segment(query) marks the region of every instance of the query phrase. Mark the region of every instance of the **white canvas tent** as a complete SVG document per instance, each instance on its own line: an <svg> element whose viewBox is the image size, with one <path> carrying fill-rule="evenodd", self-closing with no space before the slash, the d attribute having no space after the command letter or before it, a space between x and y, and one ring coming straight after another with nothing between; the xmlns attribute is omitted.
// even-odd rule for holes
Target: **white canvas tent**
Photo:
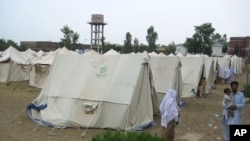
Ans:
<svg viewBox="0 0 250 141"><path fill-rule="evenodd" d="M144 61L141 55L114 55L110 56L92 55L71 56L67 55L57 55L46 83L40 94L28 107L28 113L32 120L40 124L55 127L72 127L76 126L94 128L106 128L128 130L141 128L152 123L153 119L153 114L158 112L159 107L159 103L156 95L152 88L150 68ZM44 110L34 110L33 106L37 107L42 106Z"/></svg>
<svg viewBox="0 0 250 141"><path fill-rule="evenodd" d="M228 57L216 57L219 65L219 68L223 69L228 68L229 68L230 64L230 58Z"/></svg>
<svg viewBox="0 0 250 141"><path fill-rule="evenodd" d="M176 56L172 53L171 53L167 56Z"/></svg>
<svg viewBox="0 0 250 141"><path fill-rule="evenodd" d="M206 79L207 84L206 87L206 94L207 94L211 93L213 86L214 88L214 83L217 73L216 75L216 71L214 71L214 58L206 56L204 58L205 63L204 61L205 68L204 66L204 73L203 75Z"/></svg>
<svg viewBox="0 0 250 141"><path fill-rule="evenodd" d="M88 51L83 54L84 55L101 55L99 53L92 49Z"/></svg>
<svg viewBox="0 0 250 141"><path fill-rule="evenodd" d="M160 56L166 56L164 53L160 52L159 55Z"/></svg>
<svg viewBox="0 0 250 141"><path fill-rule="evenodd" d="M217 81L219 83L224 83L224 79L228 77L226 77L227 75L224 70L227 69L229 69L230 65L230 57L228 56L224 56L226 57L215 57L217 60L219 66L218 66Z"/></svg>
<svg viewBox="0 0 250 141"><path fill-rule="evenodd" d="M56 55L58 54L62 54L77 55L77 53L75 53L69 50L65 47L61 48L58 48L57 50L50 53L46 55L39 58L33 59L32 68L30 72L30 74L29 85L32 86L39 88L41 88L43 87L46 80L49 74L50 68L53 62Z"/></svg>
<svg viewBox="0 0 250 141"><path fill-rule="evenodd" d="M158 54L154 51L153 51L148 54L151 56L158 56Z"/></svg>
<svg viewBox="0 0 250 141"><path fill-rule="evenodd" d="M43 56L47 54L44 52L45 51L40 50L36 53L38 57L42 57Z"/></svg>
<svg viewBox="0 0 250 141"><path fill-rule="evenodd" d="M153 76L155 89L160 102L162 100L167 90L172 89L176 90L177 94L178 94L177 99L177 101L180 101L181 96L182 92L182 86L181 67L181 63L179 57L173 56L151 56L149 61Z"/></svg>
<svg viewBox="0 0 250 141"><path fill-rule="evenodd" d="M176 56L182 57L184 56L180 53L179 52Z"/></svg>
<svg viewBox="0 0 250 141"><path fill-rule="evenodd" d="M230 63L231 66L234 70L236 75L239 75L243 73L242 67L243 69L242 65L243 67L242 58L235 55L233 56L232 56L230 60L231 60L231 65Z"/></svg>
<svg viewBox="0 0 250 141"><path fill-rule="evenodd" d="M204 57L194 57L190 56L192 57L180 57L181 63L182 65L181 70L183 83L182 94L181 96L184 97L191 97L195 96L193 92L191 91L197 92L198 88L198 85L202 76L202 74L204 67Z"/></svg>
<svg viewBox="0 0 250 141"><path fill-rule="evenodd" d="M109 50L102 55L120 55L120 53L119 53L115 50L113 49L111 49Z"/></svg>
<svg viewBox="0 0 250 141"><path fill-rule="evenodd" d="M30 48L25 51L20 53L23 54L29 58L32 58L37 57L37 53L31 49Z"/></svg>
<svg viewBox="0 0 250 141"><path fill-rule="evenodd" d="M23 54L14 48L14 47L11 46L1 53L0 60L0 82L14 82L18 81L29 80L29 61L27 57Z"/></svg>

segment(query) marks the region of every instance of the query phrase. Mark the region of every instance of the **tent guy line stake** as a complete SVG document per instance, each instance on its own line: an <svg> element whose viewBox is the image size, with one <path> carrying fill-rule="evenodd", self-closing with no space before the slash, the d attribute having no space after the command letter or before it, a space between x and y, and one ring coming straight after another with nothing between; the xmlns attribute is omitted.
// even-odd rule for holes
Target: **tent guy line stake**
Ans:
<svg viewBox="0 0 250 141"><path fill-rule="evenodd" d="M89 126L87 126L87 127L81 135L81 137L85 137L86 132Z"/></svg>
<svg viewBox="0 0 250 141"><path fill-rule="evenodd" d="M97 109L95 114L90 123L89 122L89 126L88 124L86 128L84 131L81 135L82 138L84 138L87 131L89 127L94 120L95 118L96 120L97 115L96 115L98 111L99 113L99 110ZM100 107L103 103L103 100L100 105Z"/></svg>
<svg viewBox="0 0 250 141"><path fill-rule="evenodd" d="M13 90L17 90L16 89L20 84L22 81L18 81L18 82L14 88L13 89ZM14 76L15 79L17 75L17 74L23 70L19 70ZM26 74L22 77L24 78L30 74L28 73L24 73ZM8 81L8 83L12 83L10 82ZM8 78L9 78L9 77L8 76Z"/></svg>
<svg viewBox="0 0 250 141"><path fill-rule="evenodd" d="M81 135L82 138L84 138L87 131L89 127L95 118L97 116L95 115L92 119L88 126L87 127Z"/></svg>
<svg viewBox="0 0 250 141"><path fill-rule="evenodd" d="M37 124L35 128L32 129L32 131L36 131L39 126L39 124Z"/></svg>
<svg viewBox="0 0 250 141"><path fill-rule="evenodd" d="M8 123L15 119L16 118L23 113L26 109L23 109L20 113L16 114L12 119L8 121Z"/></svg>
<svg viewBox="0 0 250 141"><path fill-rule="evenodd" d="M55 135L54 130L57 128L53 128L53 129L50 130L52 131L49 131L48 135L51 135L49 136Z"/></svg>

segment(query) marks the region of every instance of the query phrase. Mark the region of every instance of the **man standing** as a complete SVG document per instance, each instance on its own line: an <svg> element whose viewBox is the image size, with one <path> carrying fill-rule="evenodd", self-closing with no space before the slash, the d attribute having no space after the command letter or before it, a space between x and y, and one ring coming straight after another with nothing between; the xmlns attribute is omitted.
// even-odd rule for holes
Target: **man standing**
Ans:
<svg viewBox="0 0 250 141"><path fill-rule="evenodd" d="M241 117L241 110L244 106L245 105L245 101L244 94L242 92L238 91L238 87L239 83L236 81L232 81L230 85L231 85L232 93L230 95L231 100L232 98L232 102L233 104L228 107L223 100L222 104L223 108L223 120L222 120L224 128L223 135L223 137L225 141L229 141L230 139L230 134L229 125L237 125L242 124ZM227 114L228 109L232 110L234 116L232 116L228 117Z"/></svg>

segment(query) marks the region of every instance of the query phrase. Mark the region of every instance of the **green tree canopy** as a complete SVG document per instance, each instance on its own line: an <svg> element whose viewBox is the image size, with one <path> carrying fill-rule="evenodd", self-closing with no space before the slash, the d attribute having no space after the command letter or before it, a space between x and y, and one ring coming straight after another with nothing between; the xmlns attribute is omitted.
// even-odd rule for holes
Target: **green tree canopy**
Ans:
<svg viewBox="0 0 250 141"><path fill-rule="evenodd" d="M167 55L172 53L173 55L175 53L176 47L175 43L173 42L171 43L167 46L162 46L165 47L165 52L163 53L167 54Z"/></svg>
<svg viewBox="0 0 250 141"><path fill-rule="evenodd" d="M105 42L105 52L104 50L103 54L111 49L113 49L118 52L120 53L121 51L121 46L116 44L108 43L110 42Z"/></svg>
<svg viewBox="0 0 250 141"><path fill-rule="evenodd" d="M205 23L199 26L195 26L195 32L192 38L187 38L185 44L184 42L184 46L187 48L187 52L190 53L198 54L201 53L206 54L210 56L212 53L212 46L213 44L212 35L215 30L212 26L212 24L210 23Z"/></svg>
<svg viewBox="0 0 250 141"><path fill-rule="evenodd" d="M132 36L129 31L128 33L127 31L126 36L126 40L124 40L124 53L131 53L132 51Z"/></svg>
<svg viewBox="0 0 250 141"><path fill-rule="evenodd" d="M1 39L0 40L0 51L4 51L5 50L9 47L12 46L20 51L22 51L24 50L20 48L17 43L16 43L12 40L6 40L3 38Z"/></svg>
<svg viewBox="0 0 250 141"><path fill-rule="evenodd" d="M133 52L138 53L136 52L140 52L139 43L139 42L138 38L134 38L133 45Z"/></svg>
<svg viewBox="0 0 250 141"><path fill-rule="evenodd" d="M229 45L229 42L227 42L227 36L225 33L222 37L219 33L213 33L211 36L212 39L214 43L217 42L222 43L223 46L222 51L224 53L226 53Z"/></svg>
<svg viewBox="0 0 250 141"><path fill-rule="evenodd" d="M147 40L149 48L148 51L150 52L155 51L157 46L156 47L156 42L158 39L158 33L154 31L154 27L152 26L150 26L147 31L146 42Z"/></svg>
<svg viewBox="0 0 250 141"><path fill-rule="evenodd" d="M71 50L72 50L76 49L76 45L78 41L79 37L79 34L76 32L72 31L74 30L71 30L67 25L65 26L61 29L61 32L65 35L63 36L65 37L61 38L60 45L62 47L64 46Z"/></svg>
<svg viewBox="0 0 250 141"><path fill-rule="evenodd" d="M101 45L102 53L104 53L108 51L109 49L107 45L106 47L105 38L106 37L102 37L101 40Z"/></svg>

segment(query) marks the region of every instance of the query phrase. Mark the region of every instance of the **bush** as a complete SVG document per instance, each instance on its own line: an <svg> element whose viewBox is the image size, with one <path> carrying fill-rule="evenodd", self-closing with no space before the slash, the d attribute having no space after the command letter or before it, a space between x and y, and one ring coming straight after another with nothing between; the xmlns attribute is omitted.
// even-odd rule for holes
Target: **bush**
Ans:
<svg viewBox="0 0 250 141"><path fill-rule="evenodd" d="M250 97L250 84L244 86L244 91L245 97Z"/></svg>
<svg viewBox="0 0 250 141"><path fill-rule="evenodd" d="M139 132L141 133L133 132L126 132L126 135L124 132L116 131L115 132L107 131L102 134L98 134L94 136L92 136L92 141L163 141L163 139L155 134L156 135L151 135L150 133L146 132Z"/></svg>

